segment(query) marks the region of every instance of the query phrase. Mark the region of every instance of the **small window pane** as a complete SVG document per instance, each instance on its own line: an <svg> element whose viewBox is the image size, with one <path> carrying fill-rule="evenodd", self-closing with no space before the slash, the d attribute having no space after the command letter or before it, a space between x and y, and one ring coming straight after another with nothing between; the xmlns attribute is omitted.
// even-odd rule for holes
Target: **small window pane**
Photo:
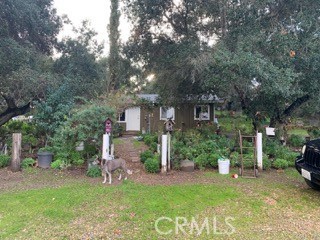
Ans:
<svg viewBox="0 0 320 240"><path fill-rule="evenodd" d="M124 122L126 121L126 118L125 111L119 114L119 120L117 121Z"/></svg>
<svg viewBox="0 0 320 240"><path fill-rule="evenodd" d="M199 106L195 106L194 113L194 119L197 120L210 120L210 116L209 107L208 105L197 105Z"/></svg>
<svg viewBox="0 0 320 240"><path fill-rule="evenodd" d="M161 107L160 110L160 119L163 120L171 119L174 120L174 108L170 107Z"/></svg>

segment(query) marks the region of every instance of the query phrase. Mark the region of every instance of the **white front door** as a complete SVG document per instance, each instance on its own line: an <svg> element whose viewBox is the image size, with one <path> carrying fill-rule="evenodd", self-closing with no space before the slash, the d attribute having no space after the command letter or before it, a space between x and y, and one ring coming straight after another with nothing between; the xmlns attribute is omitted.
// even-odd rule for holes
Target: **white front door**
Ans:
<svg viewBox="0 0 320 240"><path fill-rule="evenodd" d="M140 107L136 107L134 108L130 108L126 110L127 119L126 120L126 130L129 131L140 131Z"/></svg>

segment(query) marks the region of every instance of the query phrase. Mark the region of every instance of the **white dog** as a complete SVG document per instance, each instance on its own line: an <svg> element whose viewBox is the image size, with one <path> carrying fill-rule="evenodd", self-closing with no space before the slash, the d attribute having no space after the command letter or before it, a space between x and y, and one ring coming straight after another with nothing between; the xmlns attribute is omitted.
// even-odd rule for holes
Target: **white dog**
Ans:
<svg viewBox="0 0 320 240"><path fill-rule="evenodd" d="M106 183L107 178L107 174L108 174L109 180L109 184L111 184L112 180L112 172L113 172L118 169L123 171L125 176L125 181L127 178L126 174L132 174L132 171L128 170L126 167L126 163L124 159L120 158L119 159L109 160L107 160L103 159L101 163L102 177L103 175L104 179L103 183ZM120 171L119 181L120 179L121 181L122 176Z"/></svg>

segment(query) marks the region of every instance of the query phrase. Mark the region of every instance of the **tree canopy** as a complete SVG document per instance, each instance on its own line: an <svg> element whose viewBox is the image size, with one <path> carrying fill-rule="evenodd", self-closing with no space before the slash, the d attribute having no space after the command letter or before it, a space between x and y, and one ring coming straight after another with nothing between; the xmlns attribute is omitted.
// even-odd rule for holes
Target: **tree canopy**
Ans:
<svg viewBox="0 0 320 240"><path fill-rule="evenodd" d="M319 73L319 55L320 37L319 33L320 5L317 1L307 0L301 1L267 0L257 1L253 0L237 1L226 0L214 1L193 1L189 0L179 1L167 0L163 1L135 0L126 0L127 6L127 13L134 26L131 38L124 49L127 56L133 61L140 62L146 75L153 73L156 77L156 85L161 95L170 102L178 101L191 94L215 93L224 98L237 100L245 112L253 118L258 111L265 112L271 119L271 124L282 122L304 103L316 100L320 90Z"/></svg>
<svg viewBox="0 0 320 240"><path fill-rule="evenodd" d="M56 37L61 26L61 19L57 16L55 11L52 7L52 0L39 1L35 0L3 0L0 3L0 88L1 95L0 112L0 125L17 115L23 114L28 111L33 100L44 96L44 85L52 78L48 71L52 63L48 56L52 51L53 47L56 43Z"/></svg>

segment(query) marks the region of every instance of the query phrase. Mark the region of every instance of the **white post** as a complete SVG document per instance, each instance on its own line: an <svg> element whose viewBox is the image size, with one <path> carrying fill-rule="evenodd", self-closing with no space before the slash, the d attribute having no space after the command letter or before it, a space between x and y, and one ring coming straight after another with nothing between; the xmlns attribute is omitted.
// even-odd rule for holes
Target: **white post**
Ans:
<svg viewBox="0 0 320 240"><path fill-rule="evenodd" d="M167 160L168 166L168 171L172 170L171 169L171 164L170 160L171 156L171 135L169 132L167 136L168 140L167 138L168 143L168 147L167 152L168 152L167 157L168 155L168 162Z"/></svg>
<svg viewBox="0 0 320 240"><path fill-rule="evenodd" d="M111 152L110 155L111 158L114 159L114 144L111 144L110 151Z"/></svg>
<svg viewBox="0 0 320 240"><path fill-rule="evenodd" d="M109 160L109 144L110 146L109 142L110 142L109 136L108 134L104 134L103 137L103 142L102 155L102 159Z"/></svg>
<svg viewBox="0 0 320 240"><path fill-rule="evenodd" d="M263 170L263 157L262 140L262 133L257 133L257 160L258 168L259 170Z"/></svg>
<svg viewBox="0 0 320 240"><path fill-rule="evenodd" d="M168 145L167 140L167 135L162 135L162 143L161 160L161 173L166 173L167 171L167 143Z"/></svg>

